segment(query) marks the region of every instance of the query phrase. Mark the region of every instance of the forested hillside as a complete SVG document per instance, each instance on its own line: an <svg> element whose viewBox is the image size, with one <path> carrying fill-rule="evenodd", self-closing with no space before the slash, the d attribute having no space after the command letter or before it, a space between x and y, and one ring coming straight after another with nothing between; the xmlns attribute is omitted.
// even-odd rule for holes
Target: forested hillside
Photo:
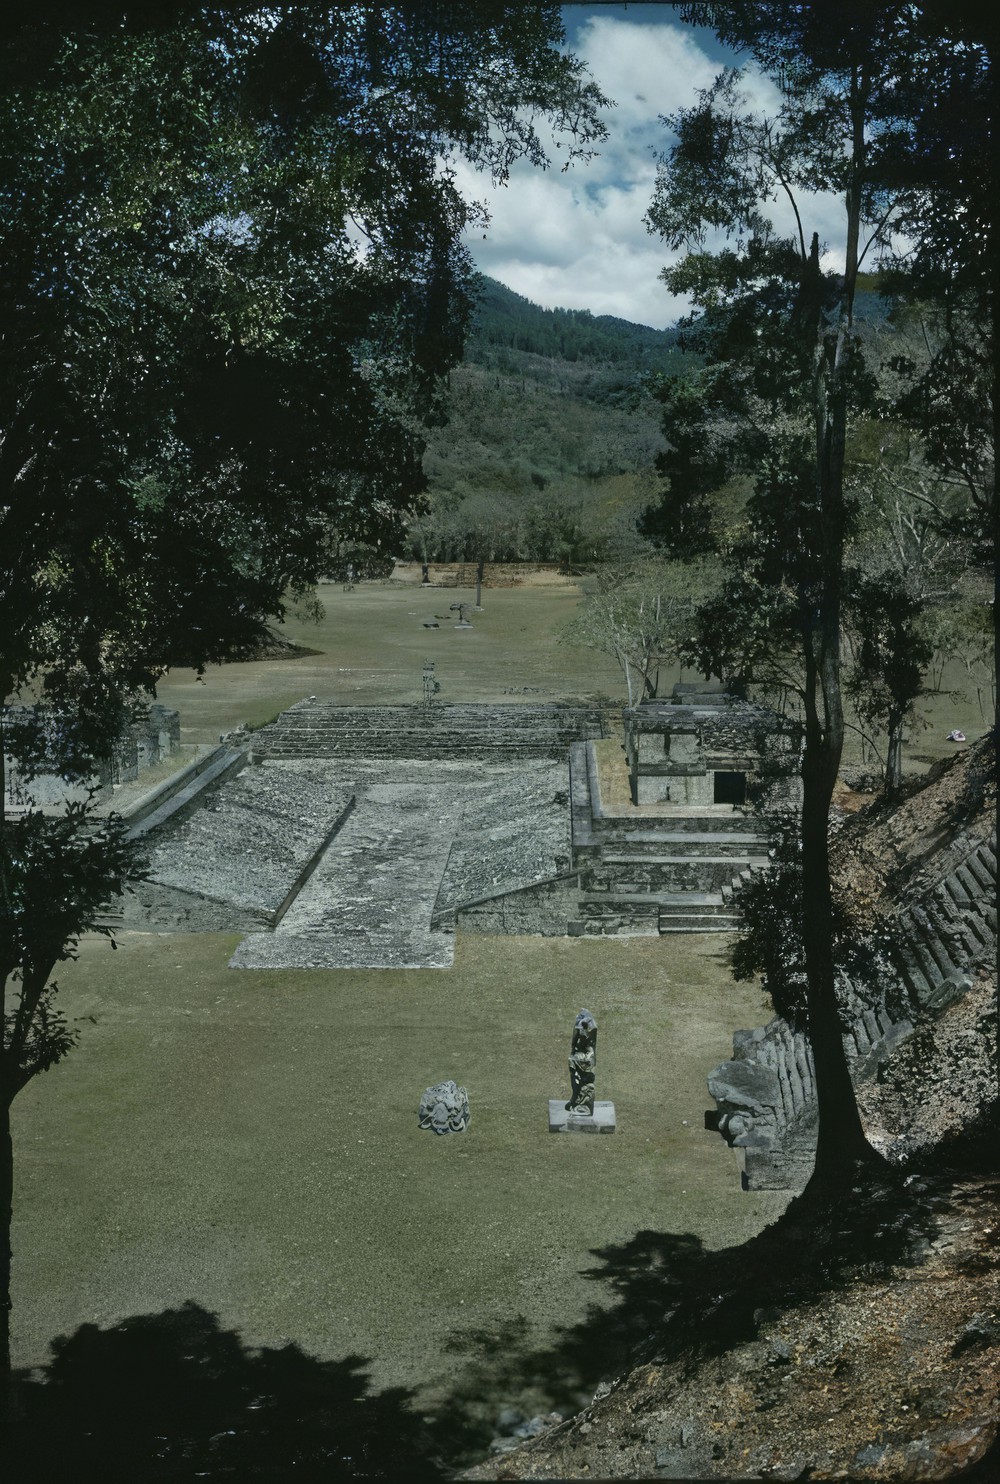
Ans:
<svg viewBox="0 0 1000 1484"><path fill-rule="evenodd" d="M411 529L411 553L420 560L507 559L559 560L582 563L620 554L635 545L634 518L655 494L654 457L662 445L660 409L645 388L649 376L679 370L684 361L675 331L661 331L584 311L542 309L491 279L480 278L477 314L463 364L452 373L448 424L433 431L424 461L430 484L431 511Z"/></svg>
<svg viewBox="0 0 1000 1484"><path fill-rule="evenodd" d="M502 351L513 350L574 363L582 361L607 367L648 370L674 370L679 359L677 330L661 331L610 316L594 316L589 310L543 309L493 279L480 275L477 280L478 298L474 327L466 352L466 360L489 365L503 364Z"/></svg>

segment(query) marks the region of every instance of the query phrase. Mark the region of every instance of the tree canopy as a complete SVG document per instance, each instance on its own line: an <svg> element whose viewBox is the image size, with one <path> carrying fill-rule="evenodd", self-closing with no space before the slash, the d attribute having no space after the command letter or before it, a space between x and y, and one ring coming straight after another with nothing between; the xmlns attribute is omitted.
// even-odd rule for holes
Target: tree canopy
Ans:
<svg viewBox="0 0 1000 1484"><path fill-rule="evenodd" d="M280 613L284 594L316 579L322 534L331 527L375 545L394 541L423 496L421 424L439 409L441 376L459 357L468 320L470 265L460 235L477 210L458 193L452 164L458 151L503 179L515 159L546 160L533 120L543 111L571 145L599 136L597 90L555 45L561 34L556 7L405 5L191 10L162 26L82 25L41 37L27 24L17 41L25 67L6 69L6 107L0 126L0 251L4 252L0 535L3 564L0 687L7 694L34 676L75 721L113 730L122 694L151 685L166 665L214 661L252 638L265 615Z"/></svg>

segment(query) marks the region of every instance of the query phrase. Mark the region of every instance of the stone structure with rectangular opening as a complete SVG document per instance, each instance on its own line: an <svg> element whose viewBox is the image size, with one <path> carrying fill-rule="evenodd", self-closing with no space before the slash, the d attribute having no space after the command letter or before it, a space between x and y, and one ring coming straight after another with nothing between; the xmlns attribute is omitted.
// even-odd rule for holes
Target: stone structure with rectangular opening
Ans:
<svg viewBox="0 0 1000 1484"><path fill-rule="evenodd" d="M684 809L723 805L740 807L748 803L748 777L765 781L767 798L772 805L799 803L798 740L795 728L770 709L747 701L739 694L718 684L675 686L670 701L646 700L624 710L625 743L634 805L672 804Z"/></svg>

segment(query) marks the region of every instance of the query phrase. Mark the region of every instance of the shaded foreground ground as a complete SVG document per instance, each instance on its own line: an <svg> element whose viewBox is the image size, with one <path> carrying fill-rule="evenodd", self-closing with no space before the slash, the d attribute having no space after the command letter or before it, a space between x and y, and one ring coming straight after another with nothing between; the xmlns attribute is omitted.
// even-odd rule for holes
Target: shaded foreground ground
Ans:
<svg viewBox="0 0 1000 1484"><path fill-rule="evenodd" d="M656 1237L615 1254L623 1314L631 1314L638 1341L631 1368L608 1395L517 1451L477 1466L464 1477L484 1479L638 1478L691 1479L962 1479L989 1484L998 1477L998 1402L1000 1398L996 1176L981 1173L995 1127L965 1145L963 1161L940 1155L919 1173L870 1181L848 1199L796 1200L777 1223L740 1248L711 1253L679 1249L669 1238Z"/></svg>
<svg viewBox="0 0 1000 1484"><path fill-rule="evenodd" d="M611 1294L587 1277L593 1248L628 1242L645 1227L718 1246L745 1240L786 1206L784 1193L742 1194L730 1151L702 1127L706 1075L735 1028L761 1019L760 995L726 979L722 938L602 940L459 939L452 971L232 972L225 967L237 939L230 935L129 935L115 955L95 941L61 974L68 1013L85 1018L81 1046L68 1060L29 1087L15 1105L15 1363L43 1364L50 1340L88 1322L102 1326L195 1302L253 1346L294 1343L321 1360L363 1356L373 1385L418 1387L422 1407L452 1391L467 1365L448 1337L515 1324L524 1343L540 1343ZM581 1003L600 1021L599 1095L617 1102L619 1131L611 1138L555 1137L546 1132L547 1098L565 1092L569 1029ZM468 1087L474 1118L466 1135L440 1139L417 1129L416 1108L423 1088L447 1076ZM491 1416L504 1401L535 1406L548 1398L518 1395L482 1399Z"/></svg>

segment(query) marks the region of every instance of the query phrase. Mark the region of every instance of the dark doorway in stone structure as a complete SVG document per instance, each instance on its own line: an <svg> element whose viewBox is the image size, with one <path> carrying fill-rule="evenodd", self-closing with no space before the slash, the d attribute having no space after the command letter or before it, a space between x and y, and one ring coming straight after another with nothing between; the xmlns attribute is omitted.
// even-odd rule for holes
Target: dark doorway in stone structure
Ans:
<svg viewBox="0 0 1000 1484"><path fill-rule="evenodd" d="M714 802L718 804L743 805L746 801L746 776L744 772L737 772L715 771L714 776Z"/></svg>

